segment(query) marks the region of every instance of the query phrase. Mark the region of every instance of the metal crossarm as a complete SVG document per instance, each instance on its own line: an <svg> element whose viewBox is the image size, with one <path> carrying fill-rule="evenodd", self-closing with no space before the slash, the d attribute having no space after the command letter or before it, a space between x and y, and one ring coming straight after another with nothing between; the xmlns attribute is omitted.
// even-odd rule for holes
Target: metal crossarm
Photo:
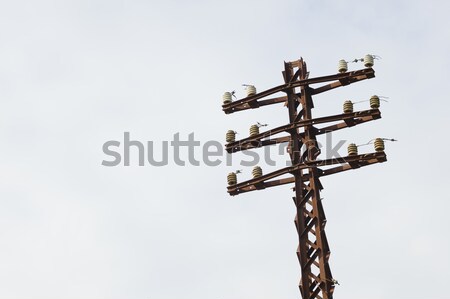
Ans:
<svg viewBox="0 0 450 299"><path fill-rule="evenodd" d="M369 68L370 69L365 69L346 73L301 80L286 83L245 98L233 102L222 106L223 110L226 114L244 110L258 108L262 106L273 104L286 102L288 97L279 97L262 101L257 101L267 96L280 92L285 92L290 89L297 87L306 86L331 81L336 81L334 82L315 89L311 89L312 94L318 94L338 87L343 86L363 80L375 77L375 73L373 69Z"/></svg>
<svg viewBox="0 0 450 299"><path fill-rule="evenodd" d="M268 145L268 143L263 144L262 139L273 136L277 134L303 127L308 126L331 122L340 122L337 124L328 126L323 128L317 129L316 135L319 135L330 132L381 118L381 112L377 109L370 109L372 110L367 110L330 116L307 120L299 120L287 125L281 126L259 134L226 144L226 150L230 153ZM269 144L276 144L282 142L287 142L291 139L268 139L271 140L276 140L279 142L273 142Z"/></svg>
<svg viewBox="0 0 450 299"><path fill-rule="evenodd" d="M387 160L385 152L377 152L375 153L364 154L339 158L335 158L324 160L318 160L304 163L300 163L294 166L287 167L264 175L260 177L241 182L235 185L229 186L228 185L227 190L230 195L237 195L241 193L269 188L290 183L294 183L295 179L294 174L300 170L308 169L312 167L317 168L317 176L321 177L345 171L359 168L377 163L381 163ZM309 179L309 174L303 174L302 178L307 182ZM323 169L319 167L335 165L339 163L339 166ZM286 175L292 175L292 177L286 178L277 178Z"/></svg>

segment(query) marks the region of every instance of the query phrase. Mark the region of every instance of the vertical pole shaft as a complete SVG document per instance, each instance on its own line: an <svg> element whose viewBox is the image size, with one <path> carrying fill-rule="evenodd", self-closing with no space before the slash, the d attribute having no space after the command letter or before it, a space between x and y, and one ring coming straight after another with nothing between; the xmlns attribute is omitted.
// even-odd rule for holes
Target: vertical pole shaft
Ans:
<svg viewBox="0 0 450 299"><path fill-rule="evenodd" d="M294 173L295 181L295 195L294 200L296 205L297 213L295 222L299 238L298 254L301 270L300 290L303 299L311 299L316 298L331 299L334 288L328 260L330 252L324 229L326 220L320 198L320 191L322 187L318 178L315 168L309 168L307 174L308 180L302 180L304 169ZM291 130L290 154L292 163L296 164L305 161L314 161L320 153L318 149L314 126L307 126L301 134L298 129ZM301 118L305 120L312 119L313 102L309 92L309 86L301 86L300 91L300 98L296 93L294 88L287 90L289 116L290 124ZM285 63L284 78L286 83L292 82L299 79L306 79L307 75L306 63L302 59L295 62ZM307 146L305 152L301 154L301 149L303 145ZM302 108L299 114L296 110L300 104ZM294 67L299 68L294 74ZM316 270L312 271L313 266Z"/></svg>
<svg viewBox="0 0 450 299"><path fill-rule="evenodd" d="M314 264L319 268L318 282L318 287L315 293L322 292L322 299L331 299L333 294L334 288L333 280L328 262L330 252L325 232L326 219L320 196L320 191L322 187L318 177L316 168L309 168L309 191L312 192L310 203L312 208L311 213L315 222L313 235L315 236L315 244L317 248L311 251L314 257L310 257L318 264ZM306 126L304 134L305 142L307 146L307 152L306 159L309 161L314 161L320 153L313 126ZM304 115L304 119L312 119L311 109L313 108L313 102L309 92L309 87L304 85L301 89L301 100L303 107Z"/></svg>
<svg viewBox="0 0 450 299"><path fill-rule="evenodd" d="M303 269L307 262L307 252L301 249L307 246L305 239L300 237L301 233L306 230L305 223L305 219L303 195L302 169L294 173L295 181L295 194L294 201L296 205L297 212L295 222L296 228L299 235L299 245L297 251L298 258L302 269L302 274L299 286L303 299L310 299L310 294L309 290L310 286L310 282L308 273L308 268ZM290 131L291 139L288 149L289 149L292 164L295 165L301 161L301 150L302 144L298 129L294 129ZM297 108L299 104L298 97L295 93L295 89L293 88L286 91L288 99L287 103L289 114L289 120L292 124L296 119L298 114L297 112ZM293 67L291 63L285 63L284 79L286 83L291 82L294 75Z"/></svg>

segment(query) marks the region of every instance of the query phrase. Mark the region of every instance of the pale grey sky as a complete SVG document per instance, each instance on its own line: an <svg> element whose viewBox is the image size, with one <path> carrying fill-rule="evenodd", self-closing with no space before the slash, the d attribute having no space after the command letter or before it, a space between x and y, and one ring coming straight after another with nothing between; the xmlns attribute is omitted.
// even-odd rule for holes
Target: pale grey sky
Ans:
<svg viewBox="0 0 450 299"><path fill-rule="evenodd" d="M281 299L298 298L299 265L296 256L295 210L289 185L230 198L226 192L226 173L239 167L176 166L172 161L167 167L137 166L102 167L102 144L110 139L122 141L125 130L136 140L162 142L178 132L185 140L191 131L202 144L210 139L224 142L225 131L234 128L243 138L254 121L269 123L269 128L287 123L286 108L276 105L226 116L221 110L222 92L234 90L243 97L242 83L253 83L260 91L282 83L283 62L304 57L312 76L334 74L339 59L354 59L369 53L381 56L374 67L376 78L316 96L314 116L340 113L343 100L363 100L374 94L389 96L389 102L381 105L383 119L340 132L333 138L362 143L379 136L400 139L397 143L385 144L389 162L322 179L324 206L328 221L326 230L332 252L330 263L333 275L342 284L335 289L335 298L420 298L435 299L450 298L445 289L450 277L449 198L445 188L448 183L448 112L450 108L446 89L450 66L449 2L445 1L173 1L10 1L0 0L0 287L0 298L211 299ZM251 170L245 168L240 180L249 178Z"/></svg>

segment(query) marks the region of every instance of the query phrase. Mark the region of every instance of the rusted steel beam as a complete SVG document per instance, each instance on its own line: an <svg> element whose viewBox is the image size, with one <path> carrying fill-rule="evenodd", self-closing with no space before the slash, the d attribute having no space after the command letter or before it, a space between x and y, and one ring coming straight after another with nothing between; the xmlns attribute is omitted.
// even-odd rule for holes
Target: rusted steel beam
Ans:
<svg viewBox="0 0 450 299"><path fill-rule="evenodd" d="M315 218L311 220L302 231L300 234L300 237L304 237L307 233L311 232L313 228L316 224L317 219ZM305 222L307 222L306 220Z"/></svg>
<svg viewBox="0 0 450 299"><path fill-rule="evenodd" d="M303 212L305 211L304 207L310 195L306 190L303 178L304 174L302 168L294 172L294 186L295 198L294 202L296 206L296 219L295 223L298 234L299 250L297 254L302 270L301 281L299 285L302 286L305 291L303 295L303 299L310 299L309 292L306 291L310 286L310 282L308 275L310 272L310 268L303 269L302 266L306 264L308 258L307 251L302 249L308 248L307 239L308 241L308 236L302 238L301 236L306 229L309 221L308 216ZM303 59L301 59L294 63L285 63L285 69L283 73L285 82L291 85L293 80L299 76L299 81L307 79L307 67ZM294 123L298 119L304 116L305 111L302 109L300 113L303 115L299 116L297 109L301 102L303 108L302 96L299 98L295 93L295 88L289 88L286 91L288 98L287 108L288 106L289 117L290 123ZM289 131L291 138L289 154L290 152L291 162L294 165L301 163L302 159L300 152L302 138L298 128L294 128ZM298 70L294 73L294 65L298 66Z"/></svg>
<svg viewBox="0 0 450 299"><path fill-rule="evenodd" d="M312 256L310 256L305 266L304 267L304 268L309 267L310 267L318 256L319 254L319 250L315 250L312 252L314 252Z"/></svg>
<svg viewBox="0 0 450 299"><path fill-rule="evenodd" d="M264 146L278 144L288 142L291 140L291 136L284 136L284 137L262 140L251 140L242 144L236 145L235 146L235 147L228 146L228 144L224 145L228 153L233 153L241 151L246 150L263 147Z"/></svg>
<svg viewBox="0 0 450 299"><path fill-rule="evenodd" d="M233 107L233 112L243 111L244 110L253 109L268 105L282 103L286 103L288 97L284 96L280 96L282 97L278 97L270 99L248 102L242 104L235 107Z"/></svg>
<svg viewBox="0 0 450 299"><path fill-rule="evenodd" d="M335 81L338 80L342 86L350 84L361 80L373 78L375 76L372 68L364 69L350 72L313 78L309 79L302 79L297 81L289 82L250 96L233 102L222 106L223 108L222 110L227 114L242 110L244 104L248 104L249 105L247 109L250 109L252 105L256 108L258 106L257 101L258 100L278 92L286 92L286 90L291 90L292 88L331 81ZM265 103L268 104L280 103L275 101L271 103Z"/></svg>
<svg viewBox="0 0 450 299"><path fill-rule="evenodd" d="M324 297L326 296L321 297L319 294L320 290L321 292L324 287L323 286L323 282L321 282L315 289L312 293L311 292L310 298L325 299L329 299L329 297L328 296Z"/></svg>
<svg viewBox="0 0 450 299"><path fill-rule="evenodd" d="M369 121L376 120L381 118L381 114L379 110L377 109L372 109L368 111L372 111L374 112L370 115L358 117L351 119L347 119L337 124L331 125L326 127L320 128L317 130L316 135L318 135L342 129L347 128L364 123Z"/></svg>
<svg viewBox="0 0 450 299"><path fill-rule="evenodd" d="M261 177L245 181L235 185L228 186L228 193L233 196L239 194L251 191L263 189L287 184L294 183L296 178L292 177L273 180L275 178L282 175L293 173L295 170L308 168L312 167L320 167L337 164L342 164L339 166L323 170L318 168L318 177L322 177L341 172L366 166L377 163L381 163L387 161L385 152L375 152L377 153L364 154L332 159L313 161L316 163L302 163L298 165L284 168L267 174ZM301 178L303 182L309 180L309 174L303 174Z"/></svg>
<svg viewBox="0 0 450 299"><path fill-rule="evenodd" d="M313 275L312 265L318 268L320 281L318 287L306 297L315 298L321 294L324 299L332 299L333 289L329 283L332 278L328 260L325 256L330 253L326 241L324 224L326 221L325 215L321 207L320 190L323 188L319 180L318 171L316 167L308 167L309 178L306 190L312 195L309 201L303 205L297 205L297 214L303 211L311 218L310 224L305 219L306 228L309 232L299 234L300 254L305 252L309 257L310 248L307 241L314 237L317 245L316 255L305 261L300 259L301 273L302 277L300 286L305 290L311 290L311 275ZM317 157L320 153L317 142L316 131L313 123L303 126L304 132L302 138L302 142L306 145L306 149L301 161L303 165L316 162ZM303 121L313 120L312 109L314 106L309 85L299 87L301 90L301 95L300 102L302 106L303 116ZM294 173L295 177L298 174Z"/></svg>
<svg viewBox="0 0 450 299"><path fill-rule="evenodd" d="M275 128L257 135L245 138L225 145L227 152L232 153L251 148L257 148L262 146L284 142L287 142L291 139L287 138L270 141L269 140L265 143L261 143L261 139L273 136L280 133L287 132L297 128L314 125L331 122L343 121L341 123L325 127L321 129L317 129L316 135L322 134L340 129L342 129L369 121L381 118L381 113L377 108L368 110L323 117L305 120L300 120L293 123Z"/></svg>
<svg viewBox="0 0 450 299"><path fill-rule="evenodd" d="M312 88L311 94L314 95L324 92L343 86L363 80L368 79L375 77L375 73L373 69L369 69L372 71L370 73L358 75L357 76L349 77L345 79L341 79L338 81L333 82L329 84L316 88Z"/></svg>

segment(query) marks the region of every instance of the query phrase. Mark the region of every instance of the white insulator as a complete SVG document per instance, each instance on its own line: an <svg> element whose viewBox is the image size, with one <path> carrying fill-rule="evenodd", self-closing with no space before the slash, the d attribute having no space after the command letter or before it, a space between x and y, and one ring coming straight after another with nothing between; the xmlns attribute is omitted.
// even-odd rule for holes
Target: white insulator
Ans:
<svg viewBox="0 0 450 299"><path fill-rule="evenodd" d="M348 100L344 102L343 107L343 112L345 113L349 113L353 112L353 103L350 101Z"/></svg>
<svg viewBox="0 0 450 299"><path fill-rule="evenodd" d="M256 90L255 86L251 85L248 85L246 88L247 97L248 96L250 96L256 94Z"/></svg>
<svg viewBox="0 0 450 299"><path fill-rule="evenodd" d="M374 145L375 151L380 152L384 151L385 147L384 148L384 143L383 139L379 138L376 138L374 142Z"/></svg>
<svg viewBox="0 0 450 299"><path fill-rule="evenodd" d="M257 166L255 166L252 171L252 174L254 178L261 177L263 173L262 174L262 170L261 167Z"/></svg>
<svg viewBox="0 0 450 299"><path fill-rule="evenodd" d="M232 102L232 94L229 92L225 92L223 95L223 104L228 104Z"/></svg>
<svg viewBox="0 0 450 299"><path fill-rule="evenodd" d="M228 185L235 185L237 182L237 177L236 173L232 172L227 175L227 179Z"/></svg>
<svg viewBox="0 0 450 299"><path fill-rule="evenodd" d="M252 125L249 130L250 136L254 136L259 134L259 126L257 125Z"/></svg>
<svg viewBox="0 0 450 299"><path fill-rule="evenodd" d="M364 60L364 66L368 68L372 67L374 64L374 59L373 55L367 54L369 55L365 55Z"/></svg>
<svg viewBox="0 0 450 299"><path fill-rule="evenodd" d="M347 151L348 149L348 155L356 155L358 154L358 150L356 144L352 143L351 142L348 146Z"/></svg>
<svg viewBox="0 0 450 299"><path fill-rule="evenodd" d="M378 96L375 95L370 98L370 106L372 109L376 109L380 107L380 100Z"/></svg>
<svg viewBox="0 0 450 299"><path fill-rule="evenodd" d="M344 60L339 60L338 67L338 69L339 73L343 73L347 72L348 68L347 62Z"/></svg>
<svg viewBox="0 0 450 299"><path fill-rule="evenodd" d="M230 143L231 142L235 142L235 135L236 135L235 131L231 130L228 130L226 133L226 142Z"/></svg>

